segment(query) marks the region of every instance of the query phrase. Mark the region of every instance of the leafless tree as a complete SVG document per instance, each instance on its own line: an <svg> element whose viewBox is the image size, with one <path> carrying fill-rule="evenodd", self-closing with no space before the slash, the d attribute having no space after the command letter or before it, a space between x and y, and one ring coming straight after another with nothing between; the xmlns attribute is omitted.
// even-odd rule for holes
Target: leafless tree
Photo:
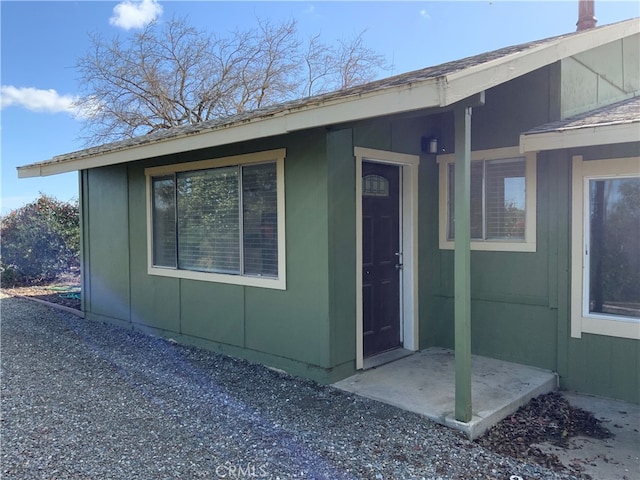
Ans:
<svg viewBox="0 0 640 480"><path fill-rule="evenodd" d="M365 83L375 77L376 73L382 69L387 69L384 57L365 45L364 40L364 30L351 39L340 39L338 48L334 59L337 76L336 80L340 88L344 89L354 85Z"/></svg>
<svg viewBox="0 0 640 480"><path fill-rule="evenodd" d="M343 89L368 82L376 78L378 73L389 69L385 58L364 44L364 31L351 38L338 40L338 44L334 46L323 44L320 39L320 35L315 35L309 39L304 54L304 63L305 81L302 96L310 96L332 90Z"/></svg>
<svg viewBox="0 0 640 480"><path fill-rule="evenodd" d="M317 35L310 37L303 55L305 81L300 96L307 97L330 90L331 86L332 74L335 68L335 53L328 45L321 43L319 33Z"/></svg>
<svg viewBox="0 0 640 480"><path fill-rule="evenodd" d="M240 63L240 76L237 83L239 91L235 97L235 108L237 112L253 110L269 104L290 98L295 89L300 67L298 58L299 42L296 36L296 22L292 21L278 25L274 25L267 21L259 21L259 28L246 34L247 42Z"/></svg>
<svg viewBox="0 0 640 480"><path fill-rule="evenodd" d="M152 23L140 32L122 39L118 37L108 41L99 36L91 36L91 50L76 62L83 91L77 105L86 118L85 140L90 144L102 143L251 110L294 98L308 96L373 80L384 67L384 58L365 46L362 33L348 41L342 40L334 47L322 44L318 36L312 37L303 52L294 20L279 24L259 19L256 29L237 30L226 36L217 36L194 28L183 18L173 18L162 24Z"/></svg>

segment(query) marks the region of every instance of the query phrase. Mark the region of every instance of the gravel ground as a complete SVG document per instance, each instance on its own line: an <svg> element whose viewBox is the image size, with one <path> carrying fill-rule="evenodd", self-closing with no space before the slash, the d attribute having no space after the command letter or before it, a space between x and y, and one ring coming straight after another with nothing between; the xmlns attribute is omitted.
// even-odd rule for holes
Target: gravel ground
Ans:
<svg viewBox="0 0 640 480"><path fill-rule="evenodd" d="M19 298L3 298L0 303L2 320L1 478L5 479L295 479L569 479L573 477L497 454L467 440L456 432L399 409L262 367L196 348L185 347L127 329L89 321Z"/></svg>

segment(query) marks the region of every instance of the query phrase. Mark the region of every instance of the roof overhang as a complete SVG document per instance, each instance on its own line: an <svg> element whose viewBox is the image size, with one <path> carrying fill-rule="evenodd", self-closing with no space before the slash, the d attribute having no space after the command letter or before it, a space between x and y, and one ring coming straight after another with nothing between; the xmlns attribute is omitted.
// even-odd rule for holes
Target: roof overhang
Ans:
<svg viewBox="0 0 640 480"><path fill-rule="evenodd" d="M520 135L520 149L521 153L561 149L635 142L640 142L640 121L633 122L595 125L535 133L525 133Z"/></svg>
<svg viewBox="0 0 640 480"><path fill-rule="evenodd" d="M147 141L143 135L138 143L121 145L117 141L109 148L84 150L18 168L18 178L44 176L128 162L165 155L285 134L295 131L431 108L445 108L505 82L562 59L606 43L640 32L640 18L581 32L557 39L553 39L531 48L440 76L414 82L408 82L363 93L332 97L325 101L310 101L289 109L276 109L254 117L183 134L156 138Z"/></svg>

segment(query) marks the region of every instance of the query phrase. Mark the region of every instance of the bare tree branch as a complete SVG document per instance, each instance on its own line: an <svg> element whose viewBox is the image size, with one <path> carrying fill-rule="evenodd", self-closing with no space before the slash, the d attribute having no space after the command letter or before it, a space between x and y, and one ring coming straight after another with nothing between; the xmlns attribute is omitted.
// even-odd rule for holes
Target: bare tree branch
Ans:
<svg viewBox="0 0 640 480"><path fill-rule="evenodd" d="M340 41L337 48L321 44L319 35L311 38L302 52L295 20L276 24L259 18L255 29L243 31L237 30L225 37L213 35L190 26L185 19L175 17L163 24L151 23L142 31L123 40L117 37L108 42L98 35L91 36L91 48L76 64L83 90L76 106L86 113L85 140L87 144L97 144L255 109L300 96L307 96L372 80L384 66L383 58L364 45L363 32L349 41Z"/></svg>
<svg viewBox="0 0 640 480"><path fill-rule="evenodd" d="M362 31L351 39L340 39L336 56L337 80L340 89L344 89L354 85L358 85L373 80L376 74L380 70L387 70L386 62L383 56L377 53L372 49L365 46L363 36L366 31Z"/></svg>

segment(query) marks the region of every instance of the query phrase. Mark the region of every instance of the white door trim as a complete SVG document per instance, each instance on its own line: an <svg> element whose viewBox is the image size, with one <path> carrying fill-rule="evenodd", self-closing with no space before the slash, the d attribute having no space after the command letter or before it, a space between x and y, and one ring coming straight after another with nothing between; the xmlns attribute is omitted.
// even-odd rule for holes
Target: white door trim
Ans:
<svg viewBox="0 0 640 480"><path fill-rule="evenodd" d="M400 316L402 345L405 350L418 351L419 340L418 329L418 178L419 156L359 147L354 147L356 174L356 317L356 369L362 369L364 362L363 352L362 253L362 161L392 164L400 167L401 192L400 205L400 232L404 267L401 271L400 285L401 295Z"/></svg>

